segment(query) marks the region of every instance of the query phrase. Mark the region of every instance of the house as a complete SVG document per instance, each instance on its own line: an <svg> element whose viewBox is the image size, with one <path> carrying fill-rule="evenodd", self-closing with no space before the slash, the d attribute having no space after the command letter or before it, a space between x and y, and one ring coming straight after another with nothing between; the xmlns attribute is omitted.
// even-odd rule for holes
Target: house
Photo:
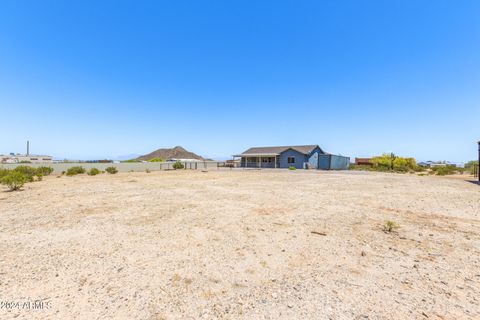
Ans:
<svg viewBox="0 0 480 320"><path fill-rule="evenodd" d="M298 169L308 169L343 170L348 169L350 158L326 153L317 145L303 145L299 146L258 147L253 147L240 154L232 156L235 158L241 158L240 163L240 167L247 168L287 168L294 167Z"/></svg>

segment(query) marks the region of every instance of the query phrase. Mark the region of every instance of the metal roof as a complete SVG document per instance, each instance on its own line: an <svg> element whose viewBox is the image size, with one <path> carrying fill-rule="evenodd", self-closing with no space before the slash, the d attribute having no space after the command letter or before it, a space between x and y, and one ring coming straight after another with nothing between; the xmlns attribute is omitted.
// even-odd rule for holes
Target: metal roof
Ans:
<svg viewBox="0 0 480 320"><path fill-rule="evenodd" d="M264 147L254 147L249 149L245 151L241 154L234 156L245 156L243 157L250 156L276 156L287 150L292 149L307 155L311 153L315 148L320 147L317 145L302 145L300 146L286 146ZM324 152L320 149L322 153Z"/></svg>

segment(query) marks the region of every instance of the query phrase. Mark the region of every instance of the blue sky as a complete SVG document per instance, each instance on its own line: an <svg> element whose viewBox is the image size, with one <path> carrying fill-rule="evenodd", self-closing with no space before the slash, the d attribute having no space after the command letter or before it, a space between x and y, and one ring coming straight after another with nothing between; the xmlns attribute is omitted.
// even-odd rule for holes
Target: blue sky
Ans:
<svg viewBox="0 0 480 320"><path fill-rule="evenodd" d="M26 139L31 140L32 152L51 154L58 158L87 159L146 153L158 148L179 145L204 156L226 158L251 146L302 144L318 144L327 151L350 156L368 156L390 151L422 160L466 161L476 158L476 142L480 137L480 1L474 1L178 1L20 1L0 1L0 112L1 118L0 153L23 152Z"/></svg>

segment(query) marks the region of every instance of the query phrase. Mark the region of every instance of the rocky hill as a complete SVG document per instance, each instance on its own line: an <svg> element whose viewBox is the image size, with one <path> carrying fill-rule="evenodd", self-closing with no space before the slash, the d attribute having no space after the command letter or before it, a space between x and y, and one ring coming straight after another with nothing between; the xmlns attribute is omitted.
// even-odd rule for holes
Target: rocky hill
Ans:
<svg viewBox="0 0 480 320"><path fill-rule="evenodd" d="M155 158L160 158L164 160L173 158L180 159L187 159L208 160L194 153L187 150L180 146L177 146L173 148L169 148L159 149L148 154L138 157L137 160L146 161Z"/></svg>

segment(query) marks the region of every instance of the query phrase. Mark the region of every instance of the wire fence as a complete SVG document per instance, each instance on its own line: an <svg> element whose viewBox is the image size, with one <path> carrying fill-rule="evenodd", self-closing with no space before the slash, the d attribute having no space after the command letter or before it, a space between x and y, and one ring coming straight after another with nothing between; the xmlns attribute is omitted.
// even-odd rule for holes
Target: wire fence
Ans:
<svg viewBox="0 0 480 320"><path fill-rule="evenodd" d="M37 167L44 166L50 167L54 169L53 173L58 174L65 172L71 167L80 166L87 170L94 168L104 171L107 167L115 167L120 172L138 172L151 171L174 170L174 166L175 162L155 162L137 163L133 162L113 163L98 163L76 162L62 162L58 163L29 163L7 164L0 164L0 168L12 170L18 166L29 166L37 168ZM185 161L180 162L183 166L182 170L215 170L226 166L224 161Z"/></svg>

